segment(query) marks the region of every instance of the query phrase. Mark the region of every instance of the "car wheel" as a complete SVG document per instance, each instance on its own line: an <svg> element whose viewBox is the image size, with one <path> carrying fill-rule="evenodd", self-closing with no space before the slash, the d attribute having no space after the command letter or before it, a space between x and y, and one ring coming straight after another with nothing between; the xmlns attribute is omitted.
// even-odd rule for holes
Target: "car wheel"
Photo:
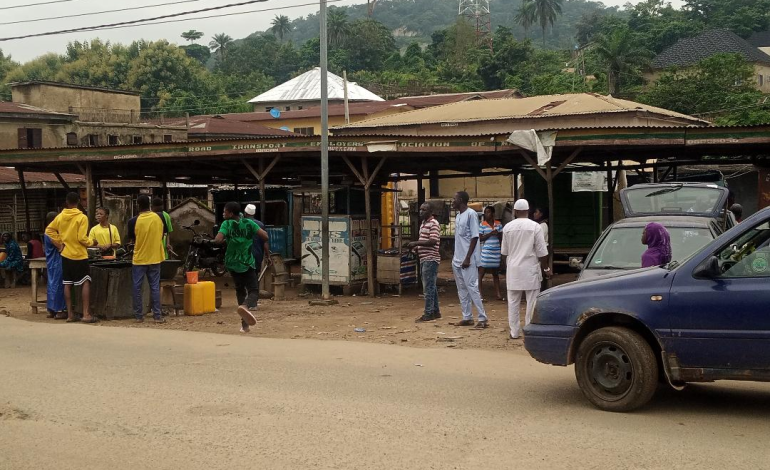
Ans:
<svg viewBox="0 0 770 470"><path fill-rule="evenodd" d="M575 364L575 374L582 392L591 403L602 410L617 412L631 411L644 405L652 398L658 385L658 365L653 351L645 339L635 332L622 327L605 327L590 333L579 346Z"/></svg>

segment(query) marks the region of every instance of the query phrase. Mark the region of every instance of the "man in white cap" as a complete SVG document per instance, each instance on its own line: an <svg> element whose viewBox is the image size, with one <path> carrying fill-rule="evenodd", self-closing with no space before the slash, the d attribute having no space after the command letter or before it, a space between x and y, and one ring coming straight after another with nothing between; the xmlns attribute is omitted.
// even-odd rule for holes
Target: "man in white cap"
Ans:
<svg viewBox="0 0 770 470"><path fill-rule="evenodd" d="M540 291L543 274L549 279L551 274L548 265L548 250L541 225L529 219L529 205L526 199L518 199L514 205L514 219L503 228L501 252L506 264L506 279L508 294L508 308L510 332L510 339L516 339L520 337L520 310L522 293L526 298L526 314L525 321L527 325L531 322L537 296Z"/></svg>

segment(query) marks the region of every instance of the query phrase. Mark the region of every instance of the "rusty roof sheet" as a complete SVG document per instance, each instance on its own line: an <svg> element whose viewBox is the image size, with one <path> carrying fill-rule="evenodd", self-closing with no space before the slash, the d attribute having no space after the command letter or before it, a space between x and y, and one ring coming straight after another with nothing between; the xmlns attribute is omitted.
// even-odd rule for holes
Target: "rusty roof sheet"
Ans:
<svg viewBox="0 0 770 470"><path fill-rule="evenodd" d="M77 116L70 114L55 112L25 104L12 102L0 101L0 114L18 114L46 116L60 117L65 118L74 118Z"/></svg>
<svg viewBox="0 0 770 470"><path fill-rule="evenodd" d="M25 183L59 183L58 179L51 173L30 172L24 172ZM7 167L0 167L0 184L18 184L19 182L18 173L16 169ZM82 175L74 174L61 174L62 178L68 183L81 183L85 181L84 177Z"/></svg>
<svg viewBox="0 0 770 470"><path fill-rule="evenodd" d="M299 135L289 131L267 127L268 126L235 120L227 119L221 116L216 115L214 116L195 116L190 118L190 126L188 132L188 136L216 136L225 135L229 136L280 137L295 137ZM186 125L186 118L180 118L171 121L178 125Z"/></svg>
<svg viewBox="0 0 770 470"><path fill-rule="evenodd" d="M465 101L392 115L374 118L335 128L336 130L407 126L416 125L450 123L469 123L476 122L584 115L594 115L635 112L647 112L666 117L681 119L696 124L708 124L707 122L696 118L664 109L593 93L546 95L517 99L513 98L503 99Z"/></svg>
<svg viewBox="0 0 770 470"><path fill-rule="evenodd" d="M88 86L54 81L36 80L30 80L32 81L13 82L8 85L11 87L32 86L39 85L87 90L121 94L136 96L142 96L139 92L123 90L94 86Z"/></svg>

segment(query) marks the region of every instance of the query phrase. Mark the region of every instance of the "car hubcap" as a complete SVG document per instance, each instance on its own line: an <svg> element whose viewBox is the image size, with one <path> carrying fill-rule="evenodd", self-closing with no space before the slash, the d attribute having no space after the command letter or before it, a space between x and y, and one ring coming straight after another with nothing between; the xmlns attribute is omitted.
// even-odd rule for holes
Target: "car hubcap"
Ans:
<svg viewBox="0 0 770 470"><path fill-rule="evenodd" d="M614 344L599 344L592 350L588 367L591 381L596 387L598 392L607 398L614 399L618 399L625 395L632 385L633 373L633 368L629 357L621 348Z"/></svg>

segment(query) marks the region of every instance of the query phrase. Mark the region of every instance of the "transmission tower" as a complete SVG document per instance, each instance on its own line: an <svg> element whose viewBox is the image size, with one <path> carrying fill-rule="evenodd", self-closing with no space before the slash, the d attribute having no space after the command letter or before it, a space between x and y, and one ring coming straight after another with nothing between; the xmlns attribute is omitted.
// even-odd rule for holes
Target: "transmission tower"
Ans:
<svg viewBox="0 0 770 470"><path fill-rule="evenodd" d="M483 44L492 49L492 36L490 6L490 0L459 0L459 15L468 18L472 25L475 25L477 40L479 44Z"/></svg>

